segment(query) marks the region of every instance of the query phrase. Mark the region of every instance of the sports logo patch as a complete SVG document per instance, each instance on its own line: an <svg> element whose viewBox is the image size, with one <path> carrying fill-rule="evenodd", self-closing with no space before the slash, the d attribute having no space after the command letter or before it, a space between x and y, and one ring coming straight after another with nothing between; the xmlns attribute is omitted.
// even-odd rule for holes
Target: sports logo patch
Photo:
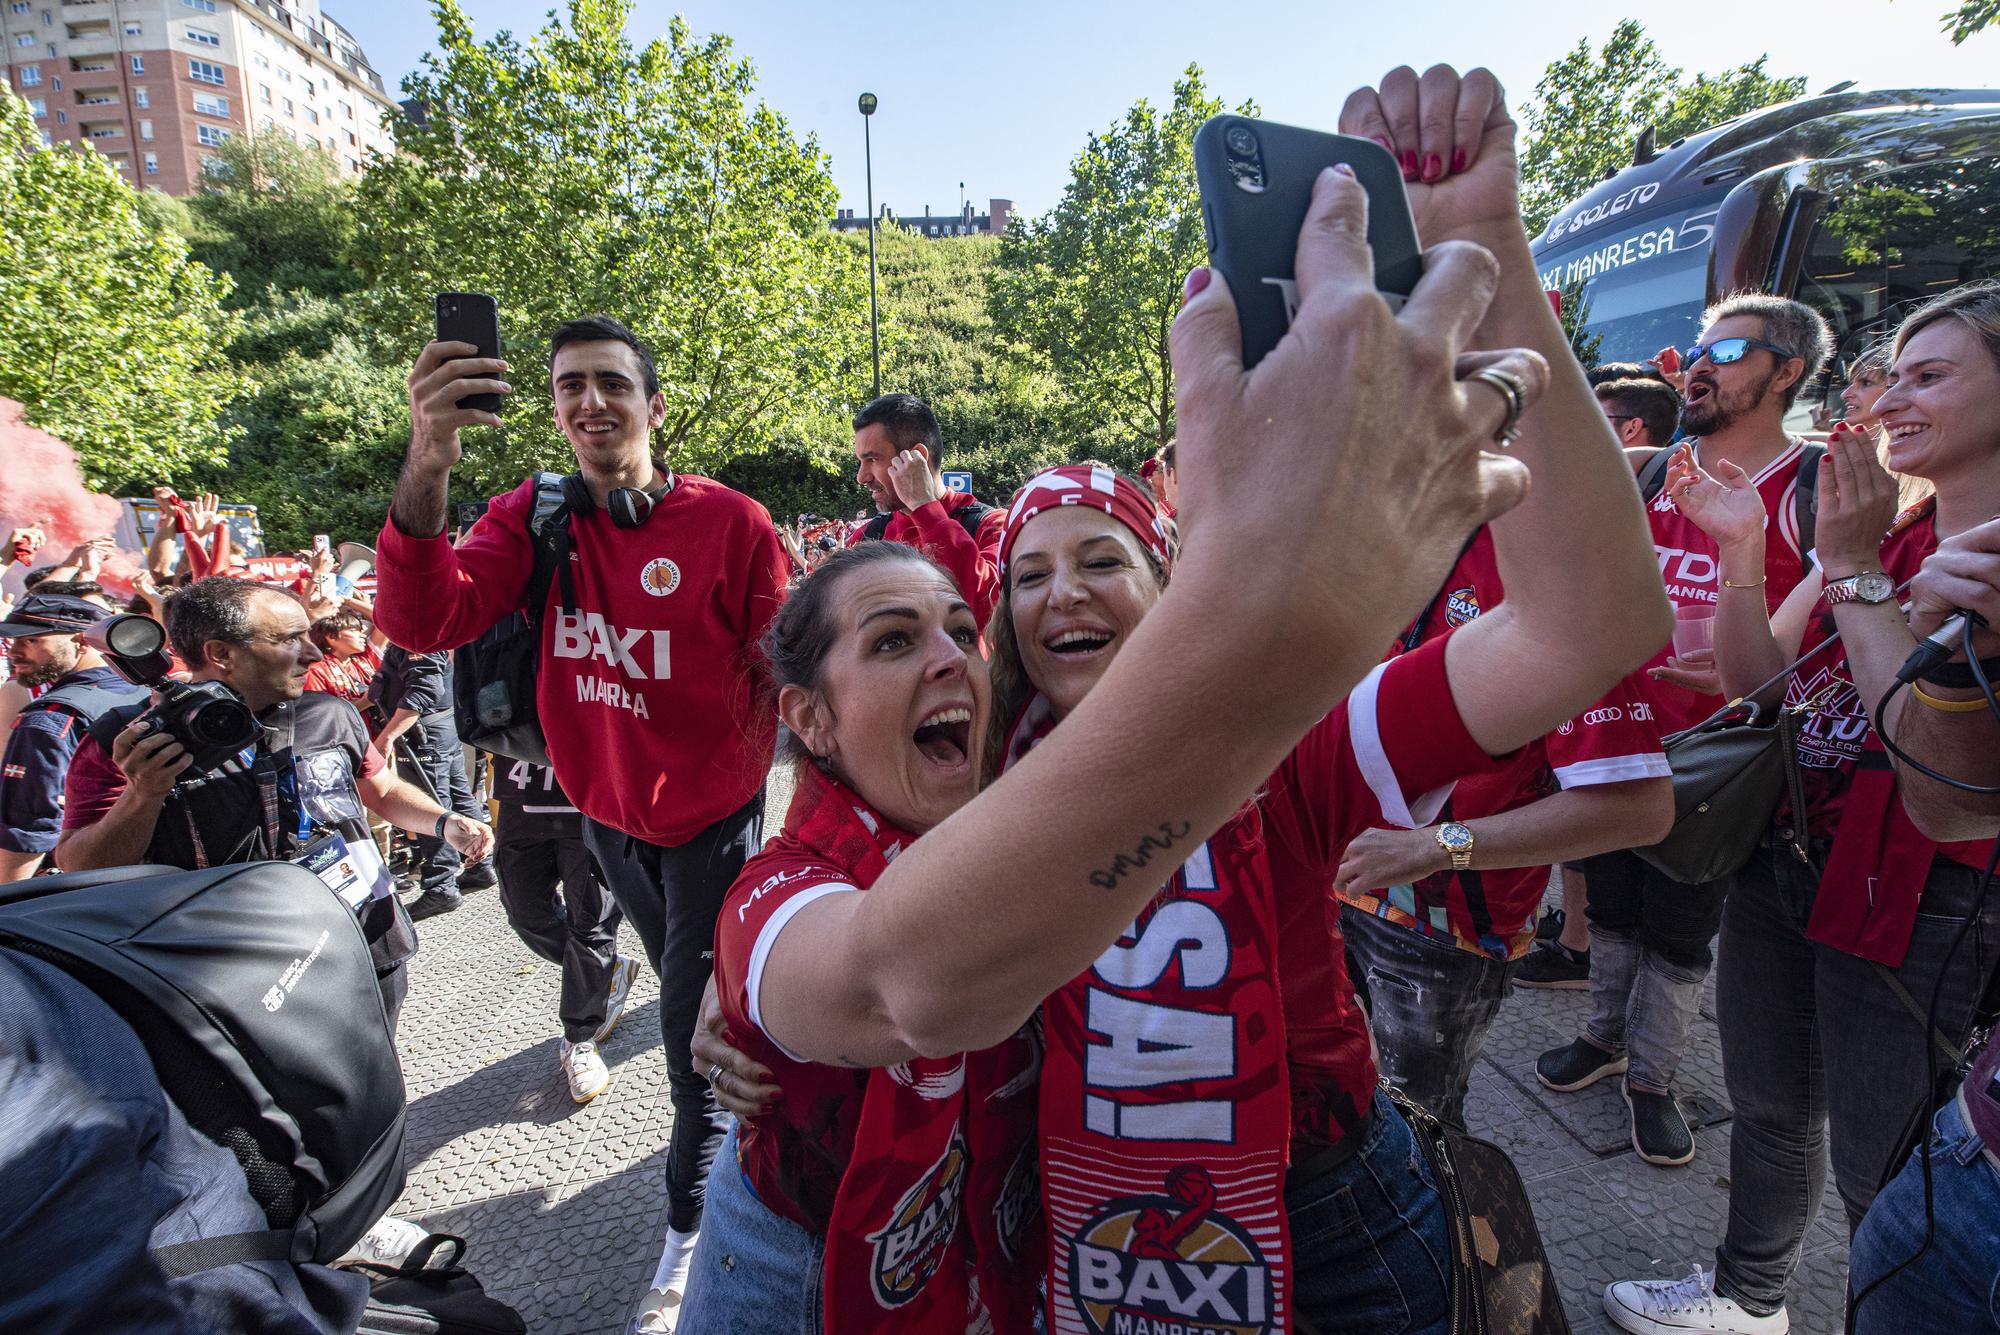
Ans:
<svg viewBox="0 0 2000 1335"><path fill-rule="evenodd" d="M650 595L664 597L675 591L681 578L677 564L669 558L659 557L649 562L643 569L641 577L642 588Z"/></svg>
<svg viewBox="0 0 2000 1335"><path fill-rule="evenodd" d="M1271 1330L1274 1285L1269 1268L1250 1232L1215 1208L1215 1188L1205 1168L1184 1164L1165 1175L1165 1194L1126 1198L1106 1203L1085 1225L1070 1252L1071 1297L1092 1335L1149 1335L1173 1331L1191 1335L1260 1335Z"/></svg>
<svg viewBox="0 0 2000 1335"><path fill-rule="evenodd" d="M993 1208L996 1235L1003 1253L1010 1262L1019 1259L1021 1246L1027 1227L1041 1212L1037 1147L1031 1140L1020 1151L1006 1173Z"/></svg>
<svg viewBox="0 0 2000 1335"><path fill-rule="evenodd" d="M1476 590L1469 586L1450 591L1445 598L1445 609L1447 624L1452 627L1462 626L1478 617L1482 610Z"/></svg>
<svg viewBox="0 0 2000 1335"><path fill-rule="evenodd" d="M966 1145L956 1126L943 1154L898 1202L885 1227L867 1236L874 1247L871 1279L876 1300L883 1308L894 1309L916 1298L939 1267L958 1225L967 1169Z"/></svg>

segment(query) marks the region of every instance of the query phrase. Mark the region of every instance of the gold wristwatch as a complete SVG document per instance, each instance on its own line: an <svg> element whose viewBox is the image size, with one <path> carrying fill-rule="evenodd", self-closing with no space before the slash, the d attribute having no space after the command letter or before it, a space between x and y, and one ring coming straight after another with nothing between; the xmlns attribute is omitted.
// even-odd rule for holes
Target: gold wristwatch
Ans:
<svg viewBox="0 0 2000 1335"><path fill-rule="evenodd" d="M1449 821L1439 826L1435 833L1436 842L1449 856L1453 870L1465 870L1469 868L1475 841L1474 833L1467 825L1456 821Z"/></svg>

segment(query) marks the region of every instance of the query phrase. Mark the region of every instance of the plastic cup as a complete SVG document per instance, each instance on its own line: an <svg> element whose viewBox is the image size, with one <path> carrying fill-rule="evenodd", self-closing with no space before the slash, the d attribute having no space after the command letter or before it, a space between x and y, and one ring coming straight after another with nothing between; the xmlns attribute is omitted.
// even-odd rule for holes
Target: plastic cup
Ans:
<svg viewBox="0 0 2000 1335"><path fill-rule="evenodd" d="M1714 608L1708 605L1676 606L1672 643L1675 656L1686 659L1692 652L1713 650Z"/></svg>

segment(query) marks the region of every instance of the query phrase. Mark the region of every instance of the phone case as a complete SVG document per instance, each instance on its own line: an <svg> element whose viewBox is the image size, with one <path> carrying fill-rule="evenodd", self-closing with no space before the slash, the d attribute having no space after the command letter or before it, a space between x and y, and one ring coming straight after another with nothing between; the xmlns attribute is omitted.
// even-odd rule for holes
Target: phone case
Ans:
<svg viewBox="0 0 2000 1335"><path fill-rule="evenodd" d="M436 336L439 341L458 341L476 345L479 358L497 358L501 356L496 299L485 293L446 292L436 295ZM495 394L474 394L458 400L459 408L497 413L501 411L502 396Z"/></svg>
<svg viewBox="0 0 2000 1335"><path fill-rule="evenodd" d="M1373 252L1376 286L1397 310L1422 274L1422 255L1400 170L1391 154L1374 141L1228 114L1212 117L1196 133L1194 155L1210 262L1226 278L1237 305L1246 369L1275 347L1289 327L1297 302L1294 267L1298 238L1319 172L1339 162L1350 166L1369 197L1367 238Z"/></svg>

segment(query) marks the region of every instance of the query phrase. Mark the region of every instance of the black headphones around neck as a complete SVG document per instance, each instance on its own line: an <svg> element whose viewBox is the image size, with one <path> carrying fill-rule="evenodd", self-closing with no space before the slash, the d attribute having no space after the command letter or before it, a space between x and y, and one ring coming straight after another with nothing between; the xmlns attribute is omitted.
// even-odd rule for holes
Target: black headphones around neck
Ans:
<svg viewBox="0 0 2000 1335"><path fill-rule="evenodd" d="M660 498L673 488L675 481L674 474L663 469L664 481L650 490L626 487L612 490L608 496L605 508L615 526L622 529L634 529L644 525ZM564 476L561 485L562 497L572 515L578 517L592 513L597 508L588 487L580 472Z"/></svg>

